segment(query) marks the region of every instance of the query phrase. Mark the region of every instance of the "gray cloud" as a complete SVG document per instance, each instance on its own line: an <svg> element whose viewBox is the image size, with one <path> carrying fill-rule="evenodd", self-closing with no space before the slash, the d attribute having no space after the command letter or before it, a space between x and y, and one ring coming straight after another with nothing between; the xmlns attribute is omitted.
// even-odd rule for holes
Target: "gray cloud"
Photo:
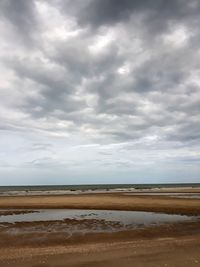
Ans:
<svg viewBox="0 0 200 267"><path fill-rule="evenodd" d="M36 31L37 27L37 21L35 7L34 1L30 0L31 1L17 0L16 1L10 0L2 0L0 3L0 14L12 28L14 34L16 38L22 38L22 42L29 43L30 43L33 36L31 35Z"/></svg>
<svg viewBox="0 0 200 267"><path fill-rule="evenodd" d="M124 0L123 2L119 0L91 0L89 1L85 1L85 4L81 3L80 5L81 1L74 1L77 8L73 8L73 3L71 10L69 7L69 1L60 1L62 10L66 12L70 10L73 15L77 16L78 20L80 24L84 23L90 26L94 27L98 27L104 25L111 25L129 20L131 16L136 16L141 13L143 22L147 28L150 28L152 33L164 31L168 28L168 24L171 20L176 21L188 19L198 17L200 6L199 2L194 0L189 2L184 0L170 0L166 2L165 0L142 1L138 0Z"/></svg>
<svg viewBox="0 0 200 267"><path fill-rule="evenodd" d="M131 153L135 150L146 158L144 150L150 150L149 161L154 157L155 151L162 151L157 161L167 160L167 154L173 154L172 159L179 157L178 152L182 151L184 160L178 162L198 162L199 157L200 107L200 51L198 46L200 38L199 21L200 1L173 0L168 1L160 0L146 1L114 0L38 1L9 0L0 2L0 70L2 74L0 86L1 105L0 110L0 127L2 135L7 132L20 135L26 133L27 153L35 154L28 161L37 167L51 165L51 158L42 152L56 153L56 148L58 144L58 154L53 160L57 165L64 160L72 146L97 143L97 145L88 157L98 163L100 157L108 158L100 166L122 166L129 168L136 165ZM124 142L128 144L117 150L126 154L124 161L113 157L113 163L108 155L115 155L115 149L108 144L119 144ZM81 161L74 156L73 166ZM41 142L43 138L56 138L49 141ZM59 144L60 137L63 145Z"/></svg>

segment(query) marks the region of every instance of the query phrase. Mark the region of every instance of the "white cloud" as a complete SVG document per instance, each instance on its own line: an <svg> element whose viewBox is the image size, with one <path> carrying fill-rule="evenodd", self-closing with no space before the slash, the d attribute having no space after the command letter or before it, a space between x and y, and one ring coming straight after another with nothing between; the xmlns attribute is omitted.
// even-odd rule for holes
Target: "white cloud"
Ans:
<svg viewBox="0 0 200 267"><path fill-rule="evenodd" d="M172 29L169 33L164 35L163 38L164 42L168 45L170 45L176 48L179 48L184 46L187 45L191 34L190 35L190 31L187 29L188 28L182 25L179 25Z"/></svg>

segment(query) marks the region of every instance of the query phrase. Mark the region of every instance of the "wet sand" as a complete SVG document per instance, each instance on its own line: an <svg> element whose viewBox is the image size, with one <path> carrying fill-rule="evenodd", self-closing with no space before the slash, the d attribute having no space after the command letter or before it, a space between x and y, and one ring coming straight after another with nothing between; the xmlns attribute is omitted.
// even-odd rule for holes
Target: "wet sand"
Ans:
<svg viewBox="0 0 200 267"><path fill-rule="evenodd" d="M130 267L134 266L145 267L152 267L163 266L178 267L199 266L200 258L200 253L199 242L185 238L182 238L178 240L170 240L166 239L158 240L147 240L137 241L96 244L87 244L67 247L61 246L39 248L29 248L13 250L6 249L1 251L4 255L1 261L1 267L10 266L33 267L56 267L54 266L63 267L87 267L105 267L109 266L114 267L119 267L123 266ZM8 261L7 259L7 255L13 255Z"/></svg>
<svg viewBox="0 0 200 267"><path fill-rule="evenodd" d="M12 240L13 246L6 245L6 241L0 245L0 266L33 267L49 266L54 267L75 266L79 267L88 266L97 266L101 267L110 266L148 266L152 267L159 266L200 266L200 235L199 230L200 224L185 224L183 225L174 225L139 231L132 231L124 233L123 232L109 235L96 235L87 235L83 237L75 237L69 242L63 239L62 236L57 236L54 241L50 234L46 237L48 242L41 244L36 241L31 241L33 236L29 236L29 243L23 243L24 239L23 236ZM176 228L179 229L177 233Z"/></svg>
<svg viewBox="0 0 200 267"><path fill-rule="evenodd" d="M131 195L125 195L121 193L111 193L109 194L95 194L75 195L53 196L20 196L0 197L0 209L12 209L16 208L29 209L46 209L50 208L63 209L92 209L115 210L123 210L144 211L161 212L165 213L188 214L200 214L200 199L182 199L169 196L144 195L140 196Z"/></svg>
<svg viewBox="0 0 200 267"><path fill-rule="evenodd" d="M114 233L100 233L79 235L75 235L69 238L61 233L44 232L39 234L33 231L28 233L20 232L10 235L1 228L0 235L0 266L40 267L43 266L57 267L72 266L83 267L104 266L140 266L148 266L152 267L161 266L200 266L200 221L176 223L157 226L153 226L142 229L136 229L128 231L122 231ZM90 194L84 195L50 196L0 197L0 209L23 208L33 209L40 208L72 208L122 210L151 211L169 213L200 215L200 199L179 199L168 196L127 196L120 193L113 194ZM45 230L51 222L33 222L25 223L21 222L16 226L22 230L28 227L37 228L39 223ZM76 224L78 222L72 220L66 223ZM17 225L9 225L11 229Z"/></svg>

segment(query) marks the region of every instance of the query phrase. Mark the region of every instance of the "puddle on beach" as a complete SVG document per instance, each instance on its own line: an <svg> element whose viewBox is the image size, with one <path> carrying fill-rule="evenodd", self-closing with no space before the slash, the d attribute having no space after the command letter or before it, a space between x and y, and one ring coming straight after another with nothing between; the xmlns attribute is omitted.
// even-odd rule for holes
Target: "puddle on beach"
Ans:
<svg viewBox="0 0 200 267"><path fill-rule="evenodd" d="M148 212L126 211L102 210L78 210L56 209L52 210L48 209L41 210L35 210L29 213L16 214L10 215L0 215L0 224L2 225L6 223L12 224L17 226L21 222L26 223L26 227L30 228L28 222L31 222L37 225L37 221L41 226L38 228L44 227L43 231L48 231L49 226L51 231L64 229L72 232L76 231L93 232L102 232L111 231L128 230L138 228L143 228L149 226L162 224L167 223L171 223L189 221L193 220L197 217L192 216L178 215L173 215L157 213ZM43 223L48 222L48 227Z"/></svg>

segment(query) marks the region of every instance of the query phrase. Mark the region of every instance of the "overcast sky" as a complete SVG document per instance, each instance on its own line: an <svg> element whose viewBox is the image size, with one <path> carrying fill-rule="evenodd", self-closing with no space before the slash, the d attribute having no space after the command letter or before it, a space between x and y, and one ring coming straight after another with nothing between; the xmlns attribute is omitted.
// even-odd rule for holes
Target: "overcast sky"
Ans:
<svg viewBox="0 0 200 267"><path fill-rule="evenodd" d="M190 0L44 0L0 0L0 184L67 184L100 183L149 183L200 182L200 25L200 1Z"/></svg>

